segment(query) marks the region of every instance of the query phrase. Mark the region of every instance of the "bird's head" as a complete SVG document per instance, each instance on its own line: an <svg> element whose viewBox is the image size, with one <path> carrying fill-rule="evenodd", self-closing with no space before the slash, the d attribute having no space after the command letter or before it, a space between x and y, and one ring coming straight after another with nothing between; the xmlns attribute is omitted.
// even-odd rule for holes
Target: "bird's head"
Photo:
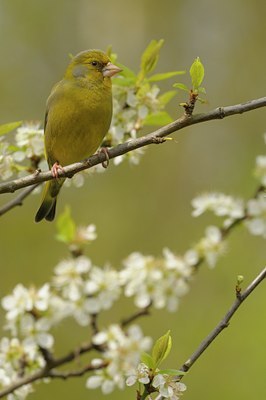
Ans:
<svg viewBox="0 0 266 400"><path fill-rule="evenodd" d="M122 71L119 67L111 63L111 61L107 55L103 52L99 50L88 50L80 53L75 56L71 61L67 69L65 74L65 78L71 78L69 79L78 78L82 78L82 77L94 80L99 80L110 79L114 75Z"/></svg>

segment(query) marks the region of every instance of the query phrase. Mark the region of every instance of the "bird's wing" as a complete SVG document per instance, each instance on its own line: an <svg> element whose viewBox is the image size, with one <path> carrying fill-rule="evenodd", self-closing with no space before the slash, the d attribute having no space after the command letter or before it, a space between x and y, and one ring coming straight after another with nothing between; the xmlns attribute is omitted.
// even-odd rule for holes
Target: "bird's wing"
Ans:
<svg viewBox="0 0 266 400"><path fill-rule="evenodd" d="M48 109L47 109L45 114L44 123L44 134L45 132L48 119Z"/></svg>
<svg viewBox="0 0 266 400"><path fill-rule="evenodd" d="M44 121L44 133L45 133L48 120L49 115L49 111L52 104L55 98L58 94L58 92L61 92L57 90L60 86L63 86L63 81L61 81L57 83L53 86L51 93L48 98L46 104L46 111Z"/></svg>

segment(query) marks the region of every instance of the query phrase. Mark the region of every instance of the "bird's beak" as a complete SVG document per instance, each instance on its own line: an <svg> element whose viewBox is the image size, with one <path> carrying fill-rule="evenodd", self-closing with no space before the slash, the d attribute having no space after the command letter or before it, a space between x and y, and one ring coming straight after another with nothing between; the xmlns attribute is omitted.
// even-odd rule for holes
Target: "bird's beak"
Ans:
<svg viewBox="0 0 266 400"><path fill-rule="evenodd" d="M111 77L118 73L122 71L123 70L110 62L103 68L103 76L106 77Z"/></svg>

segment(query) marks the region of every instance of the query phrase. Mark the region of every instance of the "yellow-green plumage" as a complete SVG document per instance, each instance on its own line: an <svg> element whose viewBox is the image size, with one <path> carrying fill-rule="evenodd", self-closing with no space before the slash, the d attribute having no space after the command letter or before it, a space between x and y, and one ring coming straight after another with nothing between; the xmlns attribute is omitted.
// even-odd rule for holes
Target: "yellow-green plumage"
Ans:
<svg viewBox="0 0 266 400"><path fill-rule="evenodd" d="M45 147L47 162L51 169L55 163L64 166L85 159L94 153L100 145L109 128L112 116L112 103L111 76L121 70L111 63L107 55L98 50L89 50L78 54L71 61L62 80L55 85L47 101L47 106L44 131L45 131ZM42 203L35 217L35 221L38 222L44 219L51 221L55 218L56 198L65 180L61 178L46 182Z"/></svg>

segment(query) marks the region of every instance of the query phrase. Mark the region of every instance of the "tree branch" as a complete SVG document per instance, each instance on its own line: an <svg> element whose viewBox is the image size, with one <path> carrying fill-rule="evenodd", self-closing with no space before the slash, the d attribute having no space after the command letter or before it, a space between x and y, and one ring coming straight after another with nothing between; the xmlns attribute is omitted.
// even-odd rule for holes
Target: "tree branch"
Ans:
<svg viewBox="0 0 266 400"><path fill-rule="evenodd" d="M87 373L87 372L102 369L108 366L109 362L107 361L105 361L100 364L95 366L91 364L89 364L79 370L69 371L60 372L55 370L51 370L47 376L51 378L59 378L64 380L69 378L76 377L80 377Z"/></svg>
<svg viewBox="0 0 266 400"><path fill-rule="evenodd" d="M127 318L122 319L120 324L121 324L122 327L125 327L133 322L137 319L143 316L147 316L150 315L150 308L152 304L149 304L148 306L143 309L139 310L134 314L131 316Z"/></svg>
<svg viewBox="0 0 266 400"><path fill-rule="evenodd" d="M142 147L152 144L159 144L164 142L167 135L180 130L186 127L211 120L221 119L233 115L240 114L266 106L266 97L264 97L243 103L225 107L219 107L209 112L202 114L198 114L190 116L184 115L173 122L153 132L139 138L131 140L112 148L108 151L109 157L111 159ZM33 174L7 182L0 184L0 193L10 193L27 186L53 179L51 171L38 173L37 175ZM106 161L106 157L104 153L100 153L92 156L89 159L64 167L64 171L58 171L58 177L71 177L76 173Z"/></svg>
<svg viewBox="0 0 266 400"><path fill-rule="evenodd" d="M204 352L212 343L215 339L224 329L228 327L231 319L236 312L240 306L247 298L266 277L266 266L250 284L243 293L236 290L236 299L228 311L222 319L218 324L202 342L196 350L190 357L179 369L180 371L187 372L194 364ZM183 380L184 375L178 375L172 378L178 381ZM159 395L155 400L161 400L164 398ZM145 395L144 399L146 399L148 395Z"/></svg>
<svg viewBox="0 0 266 400"><path fill-rule="evenodd" d="M28 187L23 191L16 197L5 204L1 207L0 208L0 216L4 215L4 214L12 209L17 206L21 206L23 204L23 200L30 195L32 191L34 191L35 188L41 184L39 183L35 183L37 184Z"/></svg>
<svg viewBox="0 0 266 400"><path fill-rule="evenodd" d="M223 330L229 326L229 322L240 306L247 298L266 277L266 266L259 274L250 284L243 293L236 292L236 298L234 302L231 307L222 319L209 335L204 339L200 345L187 361L179 369L182 371L187 372L203 353L215 339ZM179 377L180 380L183 377Z"/></svg>

